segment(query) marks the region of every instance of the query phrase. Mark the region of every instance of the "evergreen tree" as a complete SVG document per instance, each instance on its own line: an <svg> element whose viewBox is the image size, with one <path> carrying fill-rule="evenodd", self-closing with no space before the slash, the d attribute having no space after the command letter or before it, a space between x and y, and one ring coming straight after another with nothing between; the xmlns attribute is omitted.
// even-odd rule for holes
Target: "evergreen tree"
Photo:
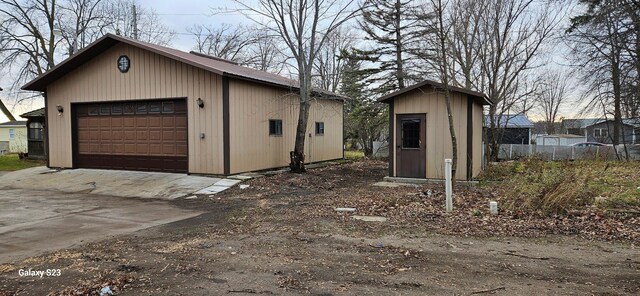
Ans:
<svg viewBox="0 0 640 296"><path fill-rule="evenodd" d="M365 156L369 157L374 154L373 147L373 142L381 139L388 124L388 112L384 105L377 102L372 97L366 87L366 81L370 71L366 69L362 69L362 61L352 53L347 53L343 52L342 58L346 60L340 88L341 93L351 99L345 103L345 138L356 140L364 152Z"/></svg>
<svg viewBox="0 0 640 296"><path fill-rule="evenodd" d="M417 79L412 63L414 59L411 54L419 39L418 33L415 26L416 22L414 11L415 7L411 5L412 1L397 0L393 1L382 0L367 1L367 6L363 8L362 17L359 21L359 25L366 35L366 39L371 41L370 49L359 49L354 52L357 59L372 64L368 71L371 75L365 83L375 85L375 93L384 94L407 86Z"/></svg>

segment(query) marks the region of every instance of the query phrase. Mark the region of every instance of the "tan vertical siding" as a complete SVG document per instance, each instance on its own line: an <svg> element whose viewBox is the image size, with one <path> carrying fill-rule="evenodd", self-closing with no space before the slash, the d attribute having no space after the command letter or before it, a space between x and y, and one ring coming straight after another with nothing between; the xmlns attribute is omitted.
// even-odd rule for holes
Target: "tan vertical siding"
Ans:
<svg viewBox="0 0 640 296"><path fill-rule="evenodd" d="M223 174L222 103L221 77L216 75L136 47L120 44L113 47L72 71L47 87L48 112L49 124L50 166L55 167L72 167L71 120L71 103L128 100L174 98L186 97L188 107L189 173ZM124 74L120 73L116 66L116 61L120 55L127 55L131 61L130 71ZM202 110L194 102L200 97L206 104ZM62 115L58 116L55 105L63 105L64 111ZM206 134L204 139L199 138L200 133Z"/></svg>
<svg viewBox="0 0 640 296"><path fill-rule="evenodd" d="M446 104L444 98L444 94L429 87L425 87L400 95L394 99L394 114L409 114L426 113L426 178L444 178L444 159L452 157L452 147L448 123ZM460 93L452 93L451 104L454 120L454 129L456 134L458 150L458 159L456 179L462 180L466 179L467 131L467 95ZM474 177L479 171L479 162L482 116L477 117L474 111L474 134L473 152L474 156ZM394 129L393 149L395 150L397 135L395 128L395 115L391 127ZM392 152L393 163L397 165L395 151ZM481 106L474 104L474 110L478 107L482 110ZM397 174L397 168L394 167L394 174Z"/></svg>
<svg viewBox="0 0 640 296"><path fill-rule="evenodd" d="M483 130L484 114L484 107L478 104L473 104L473 121L474 119L473 128L473 137L474 143L473 158L473 176L475 177L479 175L482 170L482 159L484 156L482 153L482 140L483 136L482 134Z"/></svg>
<svg viewBox="0 0 640 296"><path fill-rule="evenodd" d="M231 79L229 83L230 133L230 173L235 173L286 166L289 162L289 153L293 148L299 108L298 96L282 89L235 79ZM343 131L342 126L342 103L337 101L321 100L314 100L311 105L305 150L307 157L307 162L314 162L342 158ZM281 119L283 123L283 136L269 136L269 119ZM325 134L321 136L315 136L315 121L325 122ZM310 141L308 136L310 132L312 136Z"/></svg>

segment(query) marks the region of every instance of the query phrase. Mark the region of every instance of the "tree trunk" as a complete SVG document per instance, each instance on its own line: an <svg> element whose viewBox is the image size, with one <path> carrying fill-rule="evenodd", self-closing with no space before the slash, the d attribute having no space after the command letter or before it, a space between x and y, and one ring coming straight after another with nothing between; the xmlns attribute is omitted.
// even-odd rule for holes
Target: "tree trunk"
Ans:
<svg viewBox="0 0 640 296"><path fill-rule="evenodd" d="M308 101L300 101L300 107L297 127L296 130L296 137L295 141L294 150L290 152L290 166L291 172L297 173L301 173L306 172L305 165L304 166L305 158L304 149L305 145L306 133L306 127L308 122L309 112L310 105Z"/></svg>
<svg viewBox="0 0 640 296"><path fill-rule="evenodd" d="M396 57L397 73L396 73L398 81L398 86L400 89L405 88L404 73L402 54L403 49L401 29L401 16L402 18L401 11L402 5L401 0L397 0L396 3L396 25L395 23L396 29Z"/></svg>

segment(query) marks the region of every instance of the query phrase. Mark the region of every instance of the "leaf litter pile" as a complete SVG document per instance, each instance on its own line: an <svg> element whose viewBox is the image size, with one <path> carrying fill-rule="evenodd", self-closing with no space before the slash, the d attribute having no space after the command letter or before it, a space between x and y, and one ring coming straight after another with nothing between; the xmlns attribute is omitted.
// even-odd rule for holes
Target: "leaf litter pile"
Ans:
<svg viewBox="0 0 640 296"><path fill-rule="evenodd" d="M387 170L387 162L364 160L351 163L308 170L307 174L282 173L249 181L249 189L241 190L235 189L228 193L240 198L258 198L258 204L263 206L258 208L256 214L269 215L272 219L281 221L290 225L316 224L324 219L331 219L349 226L356 226L365 233L377 230L381 231L388 230L394 231L416 229L445 234L477 236L497 236L542 237L548 235L575 235L586 239L628 241L634 244L640 242L640 217L636 215L614 215L599 207L587 204L576 204L562 211L551 212L539 209L512 207L518 201L512 191L514 185L507 182L483 182L476 186L457 185L454 191L454 212L448 214L444 209L444 185L440 183L421 185L400 186L391 188L372 185L383 180ZM352 221L351 215L381 216L387 218L388 222L378 223ZM489 211L489 201L498 201L499 213L493 216ZM354 213L339 213L334 209L341 207L357 208ZM510 205L506 210L502 205Z"/></svg>

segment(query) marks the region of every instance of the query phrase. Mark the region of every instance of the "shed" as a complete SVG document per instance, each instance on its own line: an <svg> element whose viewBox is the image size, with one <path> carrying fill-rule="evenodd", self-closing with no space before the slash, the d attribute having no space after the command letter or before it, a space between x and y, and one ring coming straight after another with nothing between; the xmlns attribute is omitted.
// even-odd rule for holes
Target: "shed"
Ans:
<svg viewBox="0 0 640 296"><path fill-rule="evenodd" d="M225 175L286 166L289 162L289 151L293 148L299 108L299 87L297 81L273 74L241 66L229 61L193 52L189 53L111 34L107 34L24 86L23 89L44 92L45 102L48 166L59 168L86 168L154 171ZM311 103L308 130L309 136L305 150L307 163L343 158L343 98L334 94L321 91L313 91L314 99Z"/></svg>
<svg viewBox="0 0 640 296"><path fill-rule="evenodd" d="M438 82L427 80L417 84L397 91L382 97L377 100L389 104L389 125L390 139L389 176L394 177L437 179L444 179L444 159L452 157L452 147L450 138L448 118L444 94L444 85ZM451 104L458 145L458 163L455 179L460 180L471 180L481 172L482 143L483 107L492 103L484 94L466 89L450 86L451 96Z"/></svg>
<svg viewBox="0 0 640 296"><path fill-rule="evenodd" d="M499 144L519 144L528 145L531 141L531 131L534 126L534 123L530 121L525 114L505 114L503 115L498 115L494 116L494 121L501 133L499 140ZM491 125L490 121L491 117L487 115L485 119L484 127L486 131L487 136L490 136L491 130L489 128Z"/></svg>
<svg viewBox="0 0 640 296"><path fill-rule="evenodd" d="M45 108L41 108L19 115L27 120L27 137L28 145L27 143L28 156L29 158L40 159L46 159L46 142L44 130L45 118Z"/></svg>

